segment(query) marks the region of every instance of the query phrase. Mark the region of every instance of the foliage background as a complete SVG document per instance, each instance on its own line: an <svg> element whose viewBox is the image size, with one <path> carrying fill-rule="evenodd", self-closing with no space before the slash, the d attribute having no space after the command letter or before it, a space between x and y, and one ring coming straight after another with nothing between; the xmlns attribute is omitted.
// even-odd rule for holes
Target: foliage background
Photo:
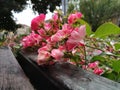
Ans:
<svg viewBox="0 0 120 90"><path fill-rule="evenodd" d="M62 0L0 0L0 29L4 29L10 31L15 31L17 27L15 22L12 17L14 17L12 13L12 11L14 11L18 13L25 9L27 4L28 4L27 1L31 1L31 2L33 5L33 7L32 7L34 11L37 11L39 13L47 13L46 11L49 7L50 11L52 11L56 8L55 7L60 5L61 1Z"/></svg>
<svg viewBox="0 0 120 90"><path fill-rule="evenodd" d="M96 31L97 27L98 27L102 24L106 22L115 20L119 18L120 16L120 8L119 10L120 6L120 1L118 0L80 0L78 11L81 11L84 15L84 20L85 20L92 26L92 30L95 31ZM70 5L69 3L68 12L69 13L73 12L76 6L75 6L71 3ZM113 23L117 23L119 22L115 22Z"/></svg>

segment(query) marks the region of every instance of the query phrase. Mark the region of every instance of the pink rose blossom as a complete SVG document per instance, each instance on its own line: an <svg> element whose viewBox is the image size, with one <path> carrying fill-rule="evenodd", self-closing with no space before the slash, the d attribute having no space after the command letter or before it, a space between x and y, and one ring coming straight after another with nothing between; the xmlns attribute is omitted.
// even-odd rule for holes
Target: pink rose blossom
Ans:
<svg viewBox="0 0 120 90"><path fill-rule="evenodd" d="M60 45L58 49L63 52L67 51L66 50L66 46L64 45Z"/></svg>
<svg viewBox="0 0 120 90"><path fill-rule="evenodd" d="M79 28L75 28L75 30L71 33L71 37L69 37L73 40L74 38L75 41L73 42L80 42L78 41L83 40L86 34L86 26L84 25L80 26Z"/></svg>
<svg viewBox="0 0 120 90"><path fill-rule="evenodd" d="M63 35L65 38L69 36L73 30L74 29L70 26L72 25L66 24L65 23L62 27L62 31L61 29Z"/></svg>
<svg viewBox="0 0 120 90"><path fill-rule="evenodd" d="M52 49L51 45L48 44L38 49L38 53L41 51L50 51Z"/></svg>
<svg viewBox="0 0 120 90"><path fill-rule="evenodd" d="M51 42L57 42L61 41L63 37L62 32L62 30L58 30L60 31L55 34L51 36Z"/></svg>
<svg viewBox="0 0 120 90"><path fill-rule="evenodd" d="M68 22L69 24L73 24L76 20L81 18L82 17L82 13L78 12L74 13L76 14L70 14L68 18Z"/></svg>
<svg viewBox="0 0 120 90"><path fill-rule="evenodd" d="M67 41L66 46L68 51L72 51L77 45L77 44L69 42L70 41Z"/></svg>
<svg viewBox="0 0 120 90"><path fill-rule="evenodd" d="M47 35L47 31L44 31L46 30L42 28L38 30L37 31L43 39L48 39L50 36Z"/></svg>
<svg viewBox="0 0 120 90"><path fill-rule="evenodd" d="M48 31L52 28L52 25L49 23L45 23L44 26L45 30Z"/></svg>
<svg viewBox="0 0 120 90"><path fill-rule="evenodd" d="M71 33L73 29L72 29L70 25L66 24L64 26L63 24L62 30L58 30L56 33L51 36L51 41L54 42L58 42L68 37Z"/></svg>
<svg viewBox="0 0 120 90"><path fill-rule="evenodd" d="M98 75L99 75L103 74L104 70L100 68L96 68L96 70L95 68L93 72Z"/></svg>
<svg viewBox="0 0 120 90"><path fill-rule="evenodd" d="M58 49L53 49L51 52L51 56L57 60L61 60L62 56L63 58L64 53Z"/></svg>
<svg viewBox="0 0 120 90"><path fill-rule="evenodd" d="M43 37L47 36L46 35L46 33L44 29L42 28L36 31Z"/></svg>
<svg viewBox="0 0 120 90"><path fill-rule="evenodd" d="M52 32L55 33L59 30L59 26L58 22L53 22Z"/></svg>
<svg viewBox="0 0 120 90"><path fill-rule="evenodd" d="M22 39L22 44L24 48L31 47L29 46L39 45L39 44L42 39L42 38L39 34L35 34L33 31L31 34L27 36Z"/></svg>
<svg viewBox="0 0 120 90"><path fill-rule="evenodd" d="M53 18L54 21L57 21L59 19L58 14L59 13L54 13Z"/></svg>
<svg viewBox="0 0 120 90"><path fill-rule="evenodd" d="M42 50L41 51L39 50L38 54L37 61L39 65L42 65L47 63L51 55L50 54L48 51Z"/></svg>
<svg viewBox="0 0 120 90"><path fill-rule="evenodd" d="M31 28L32 30L36 30L40 29L40 24L42 24L43 23L45 19L45 15L44 14L40 14L40 15L34 18L31 22Z"/></svg>
<svg viewBox="0 0 120 90"><path fill-rule="evenodd" d="M81 12L76 12L76 15L77 19L81 18L83 16Z"/></svg>
<svg viewBox="0 0 120 90"><path fill-rule="evenodd" d="M80 26L80 28L77 28L71 32L71 35L68 39L66 44L68 48L68 50L71 50L75 48L76 46L81 45L83 46L84 44L84 40L83 40L86 34L86 29L85 25L81 25L83 26Z"/></svg>
<svg viewBox="0 0 120 90"><path fill-rule="evenodd" d="M90 63L88 64L88 68L94 69L92 68L97 68L99 63L97 60L96 62Z"/></svg>

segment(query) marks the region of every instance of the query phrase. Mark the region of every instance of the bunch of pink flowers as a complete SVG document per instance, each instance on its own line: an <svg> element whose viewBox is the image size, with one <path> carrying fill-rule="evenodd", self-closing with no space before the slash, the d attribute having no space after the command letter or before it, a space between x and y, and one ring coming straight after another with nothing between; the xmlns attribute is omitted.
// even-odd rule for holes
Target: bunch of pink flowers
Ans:
<svg viewBox="0 0 120 90"><path fill-rule="evenodd" d="M58 13L54 13L53 17L50 20L46 21L45 20L46 15L45 14L41 14L33 19L31 22L31 30L32 30L31 34L23 38L22 41L23 48L31 48L36 46L40 48L38 48L38 52L37 63L40 65L44 65L53 64L56 62L66 62L71 63L77 65L79 65L78 64L82 66L82 65L88 68L88 67L92 69L93 67L92 68L90 64L86 65L85 60L85 53L84 48L85 50L85 44L84 39L86 35L86 26L84 25L75 26L76 22L78 22L82 17L83 16L82 13L78 12L76 12L74 13L69 15L66 23L63 23L62 16ZM99 68L97 70L97 68L93 70L95 73L101 75L103 72L103 70ZM84 69L86 69L85 67Z"/></svg>

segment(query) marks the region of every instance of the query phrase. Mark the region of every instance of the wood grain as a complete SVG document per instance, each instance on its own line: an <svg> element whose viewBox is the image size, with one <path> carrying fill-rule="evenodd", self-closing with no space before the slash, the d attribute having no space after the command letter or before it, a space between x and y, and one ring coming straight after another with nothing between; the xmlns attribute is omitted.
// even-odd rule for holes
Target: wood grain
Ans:
<svg viewBox="0 0 120 90"><path fill-rule="evenodd" d="M103 77L84 70L73 65L67 63L57 64L50 66L45 67L45 68L40 66L36 64L36 58L37 54L28 52L30 53L25 52L21 51L23 52L20 52L21 56L23 56L26 61L29 61L27 62L31 64L37 69L39 70L37 71L41 71L37 73L44 73L45 77L48 78L50 79L48 80L52 80L52 82L60 86L61 87L67 87L67 90L120 90L120 83L118 83Z"/></svg>
<svg viewBox="0 0 120 90"><path fill-rule="evenodd" d="M0 90L34 90L33 86L32 85L29 81L29 80L25 75L22 69L15 58L9 47L1 47L0 50Z"/></svg>

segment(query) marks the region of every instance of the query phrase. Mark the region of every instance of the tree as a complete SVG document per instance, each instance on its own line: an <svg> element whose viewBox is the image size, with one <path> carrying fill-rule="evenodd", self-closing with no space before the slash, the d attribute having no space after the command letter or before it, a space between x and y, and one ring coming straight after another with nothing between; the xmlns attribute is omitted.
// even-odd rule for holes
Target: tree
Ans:
<svg viewBox="0 0 120 90"><path fill-rule="evenodd" d="M78 11L81 11L83 13L84 17L85 20L92 26L92 30L95 31L97 28L99 26L105 22L110 21L112 21L113 18L118 18L120 15L120 8L119 10L120 6L120 1L118 0L80 0L79 9ZM72 8L70 9L69 7L68 11L69 12L73 11L74 7L72 10ZM70 7L72 6L68 6Z"/></svg>
<svg viewBox="0 0 120 90"><path fill-rule="evenodd" d="M26 1L28 0L0 0L0 9L1 7L0 12L0 29L3 29L10 30L14 31L16 27L16 24L12 17L13 17L11 10L12 11L19 12L23 10L24 9L26 4L27 4Z"/></svg>
<svg viewBox="0 0 120 90"><path fill-rule="evenodd" d="M51 12L57 7L55 6L60 6L61 2L61 0L31 0L31 1L33 5L33 10L38 12L39 13L45 13L46 15L47 11L45 10L49 9Z"/></svg>
<svg viewBox="0 0 120 90"><path fill-rule="evenodd" d="M0 29L12 30L13 31L17 28L16 25L16 24L12 17L13 17L12 12L13 11L14 11L18 13L22 11L24 8L25 10L26 4L27 6L27 1L30 1L28 0L0 0L0 9L1 7L0 12ZM47 13L46 9L47 10L49 7L50 11L52 11L56 8L55 7L60 5L61 1L62 0L31 0L31 1L33 5L33 10L38 12L39 13Z"/></svg>

